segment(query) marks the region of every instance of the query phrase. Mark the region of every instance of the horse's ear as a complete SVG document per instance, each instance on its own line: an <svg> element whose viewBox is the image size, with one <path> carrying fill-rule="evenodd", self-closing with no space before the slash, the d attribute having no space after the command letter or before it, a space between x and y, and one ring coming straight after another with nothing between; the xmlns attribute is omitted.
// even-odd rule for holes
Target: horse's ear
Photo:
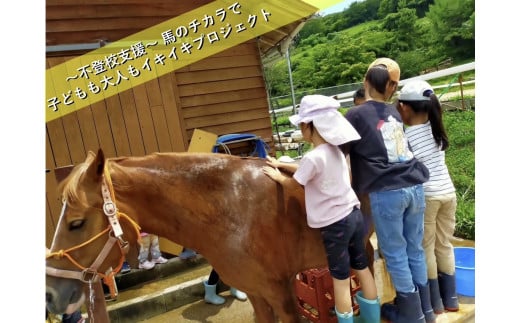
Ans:
<svg viewBox="0 0 520 323"><path fill-rule="evenodd" d="M87 170L89 177L94 178L100 177L103 173L104 169L105 161L104 153L100 147L96 155L93 154L93 152L89 151L89 156L87 159L87 163L90 159L90 163Z"/></svg>

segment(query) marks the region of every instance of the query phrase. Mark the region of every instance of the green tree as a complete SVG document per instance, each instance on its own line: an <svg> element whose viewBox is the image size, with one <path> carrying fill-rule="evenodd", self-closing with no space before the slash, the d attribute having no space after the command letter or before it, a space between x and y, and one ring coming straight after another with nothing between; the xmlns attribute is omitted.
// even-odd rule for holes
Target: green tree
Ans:
<svg viewBox="0 0 520 323"><path fill-rule="evenodd" d="M325 35L326 33L326 27L324 23L324 20L319 17L313 17L306 22L304 26L299 32L296 41L297 44L301 41L313 35L319 35L317 34Z"/></svg>
<svg viewBox="0 0 520 323"><path fill-rule="evenodd" d="M299 41L295 42L295 48L296 52L300 52L311 48L319 44L322 44L328 41L324 35L323 37L321 33L317 33L319 34L313 34L307 37L308 38L300 39Z"/></svg>
<svg viewBox="0 0 520 323"><path fill-rule="evenodd" d="M405 0L399 0L399 10L395 13L388 14L383 21L382 25L383 29L393 33L393 42L390 51L387 55L395 57L400 53L414 49L414 46L417 36L415 25L417 20L416 11L415 9L408 8Z"/></svg>
<svg viewBox="0 0 520 323"><path fill-rule="evenodd" d="M317 79L316 85L320 87L328 87L343 84L360 82L363 78L367 65L376 57L371 53L365 53L362 47L356 41L345 35L337 35L332 43L319 49L321 53L320 57L316 56L317 68L313 76Z"/></svg>
<svg viewBox="0 0 520 323"><path fill-rule="evenodd" d="M401 69L401 79L404 79L419 75L421 72L429 67L434 66L436 62L432 63L428 58L428 52L423 49L415 49L413 50L404 52L400 52L395 58L402 68Z"/></svg>
<svg viewBox="0 0 520 323"><path fill-rule="evenodd" d="M353 26L358 25L367 21L377 20L378 16L378 11L380 0L367 0L360 2L356 1L352 3L348 9L343 11L342 15L344 19L339 23L335 25L334 31L338 31L349 28Z"/></svg>
<svg viewBox="0 0 520 323"><path fill-rule="evenodd" d="M266 84L270 96L273 97L284 95L290 93L290 88L288 70L287 63L284 56L280 56L277 60L269 63L264 64L264 72Z"/></svg>
<svg viewBox="0 0 520 323"><path fill-rule="evenodd" d="M426 13L429 9L429 6L434 3L434 0L406 0L405 8L415 9L417 17L420 18L424 17Z"/></svg>
<svg viewBox="0 0 520 323"><path fill-rule="evenodd" d="M431 33L430 31L431 46L437 47L440 56L445 56L461 58L470 58L475 56L475 5L474 0L437 0L434 4L430 6L430 10L425 16L431 20Z"/></svg>
<svg viewBox="0 0 520 323"><path fill-rule="evenodd" d="M394 13L398 11L398 4L399 0L381 0L380 3L378 11L378 17L381 19L385 18L388 14Z"/></svg>
<svg viewBox="0 0 520 323"><path fill-rule="evenodd" d="M320 78L315 75L315 74L318 69L318 65L321 60L323 60L323 55L326 55L324 43L319 45L311 49L300 55L294 55L291 60L293 83L295 91L301 91L306 89L317 88L316 86L320 83ZM308 76L313 75L313 78Z"/></svg>
<svg viewBox="0 0 520 323"><path fill-rule="evenodd" d="M291 50L291 58L293 81L296 91L306 91L318 88L357 82L361 81L367 66L376 57L387 56L396 59L402 67L402 79L415 76L426 70L436 66L448 57L452 57L454 62L466 61L474 57L474 0L438 0L431 6L432 13L428 12L425 17L418 17L433 0L393 0L381 1L382 6L386 3L387 7L397 6L396 10L386 15L384 19L369 21L341 30L335 30L338 26L348 23L349 17L361 15L365 12L372 12L374 16L380 0L367 0L359 2L354 2L352 6L340 13L323 17L315 17L307 22L310 26L300 32L299 40ZM272 91L275 95L286 95L290 93L286 59L279 61L271 67L270 76Z"/></svg>

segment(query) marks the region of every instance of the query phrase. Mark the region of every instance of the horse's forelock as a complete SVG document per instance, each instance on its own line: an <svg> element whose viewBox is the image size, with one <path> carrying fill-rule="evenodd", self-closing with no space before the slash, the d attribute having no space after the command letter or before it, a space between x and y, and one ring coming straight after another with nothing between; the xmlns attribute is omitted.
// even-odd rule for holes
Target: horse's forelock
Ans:
<svg viewBox="0 0 520 323"><path fill-rule="evenodd" d="M83 176L88 168L89 164L85 162L76 166L68 176L59 184L58 189L60 195L63 201L67 202L69 206L77 205L78 203L82 206L87 206L86 201L82 201L80 197L79 190L81 180Z"/></svg>

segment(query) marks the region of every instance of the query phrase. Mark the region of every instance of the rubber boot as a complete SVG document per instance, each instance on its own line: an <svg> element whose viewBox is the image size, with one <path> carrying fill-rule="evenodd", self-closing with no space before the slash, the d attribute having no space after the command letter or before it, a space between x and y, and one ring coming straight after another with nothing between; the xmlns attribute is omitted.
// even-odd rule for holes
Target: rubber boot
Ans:
<svg viewBox="0 0 520 323"><path fill-rule="evenodd" d="M237 299L241 301L246 301L247 299L247 295L243 292L233 287L230 287L230 294L236 298Z"/></svg>
<svg viewBox="0 0 520 323"><path fill-rule="evenodd" d="M220 305L224 303L225 303L225 299L217 294L216 291L217 284L213 285L208 285L206 280L205 282L204 280L205 294L204 299L206 303L208 303L216 305Z"/></svg>
<svg viewBox="0 0 520 323"><path fill-rule="evenodd" d="M346 313L339 313L335 307L335 312L337 317L338 323L354 323L354 318L353 311Z"/></svg>
<svg viewBox="0 0 520 323"><path fill-rule="evenodd" d="M440 295L439 284L438 279L429 279L428 282L429 282L430 290L430 297L432 305L433 310L435 314L440 314L444 313L444 308L442 300Z"/></svg>
<svg viewBox="0 0 520 323"><path fill-rule="evenodd" d="M196 253L194 250L186 248L185 247L181 253L180 252L179 258L182 260L186 260L190 259L195 258L197 254Z"/></svg>
<svg viewBox="0 0 520 323"><path fill-rule="evenodd" d="M456 291L456 286L455 275L450 275L440 272L439 271L438 277L439 287L440 293L443 303L445 310L451 312L455 312L459 310L459 306L458 299Z"/></svg>
<svg viewBox="0 0 520 323"><path fill-rule="evenodd" d="M432 323L436 322L436 316L433 310L431 302L430 294L430 290L428 282L424 285L418 285L419 292L421 301L421 305L424 316L427 323Z"/></svg>
<svg viewBox="0 0 520 323"><path fill-rule="evenodd" d="M425 318L422 310L419 292L416 287L416 291L408 293L397 292L397 295L393 303L386 303L381 306L381 315L382 319L395 323L426 323Z"/></svg>
<svg viewBox="0 0 520 323"><path fill-rule="evenodd" d="M380 323L381 319L380 318L381 311L380 306L380 302L379 297L374 300L369 300L364 298L361 290L356 295L356 300L359 306L360 316L360 322L367 323Z"/></svg>

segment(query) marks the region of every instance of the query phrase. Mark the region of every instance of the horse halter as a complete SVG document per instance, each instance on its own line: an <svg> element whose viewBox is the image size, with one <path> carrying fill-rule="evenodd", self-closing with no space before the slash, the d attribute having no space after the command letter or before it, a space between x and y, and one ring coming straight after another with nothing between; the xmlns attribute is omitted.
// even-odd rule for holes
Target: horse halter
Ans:
<svg viewBox="0 0 520 323"><path fill-rule="evenodd" d="M128 220L132 223L137 232L138 238L140 227L133 220L123 213L118 211L114 201L115 200L111 181L109 173L105 166L101 189L104 202L103 205L103 213L107 216L109 224L108 227L88 240L80 244L65 250L61 250L49 253L46 258L54 257L61 260L64 256L77 267L82 271L77 271L61 269L46 266L46 274L52 276L73 279L77 279L85 283L89 283L96 282L98 277L104 278L108 275L114 275L114 272L119 272L125 259L125 255L128 253L129 243L122 238L123 232L119 222L119 216L123 215ZM110 236L97 257L89 267L85 267L78 263L69 253L85 246L94 241L106 233ZM98 272L99 266L103 263L116 242L119 248L121 255L118 265L114 270L107 274ZM60 218L62 217L66 209L67 205L66 201L63 201L63 206L61 211Z"/></svg>

